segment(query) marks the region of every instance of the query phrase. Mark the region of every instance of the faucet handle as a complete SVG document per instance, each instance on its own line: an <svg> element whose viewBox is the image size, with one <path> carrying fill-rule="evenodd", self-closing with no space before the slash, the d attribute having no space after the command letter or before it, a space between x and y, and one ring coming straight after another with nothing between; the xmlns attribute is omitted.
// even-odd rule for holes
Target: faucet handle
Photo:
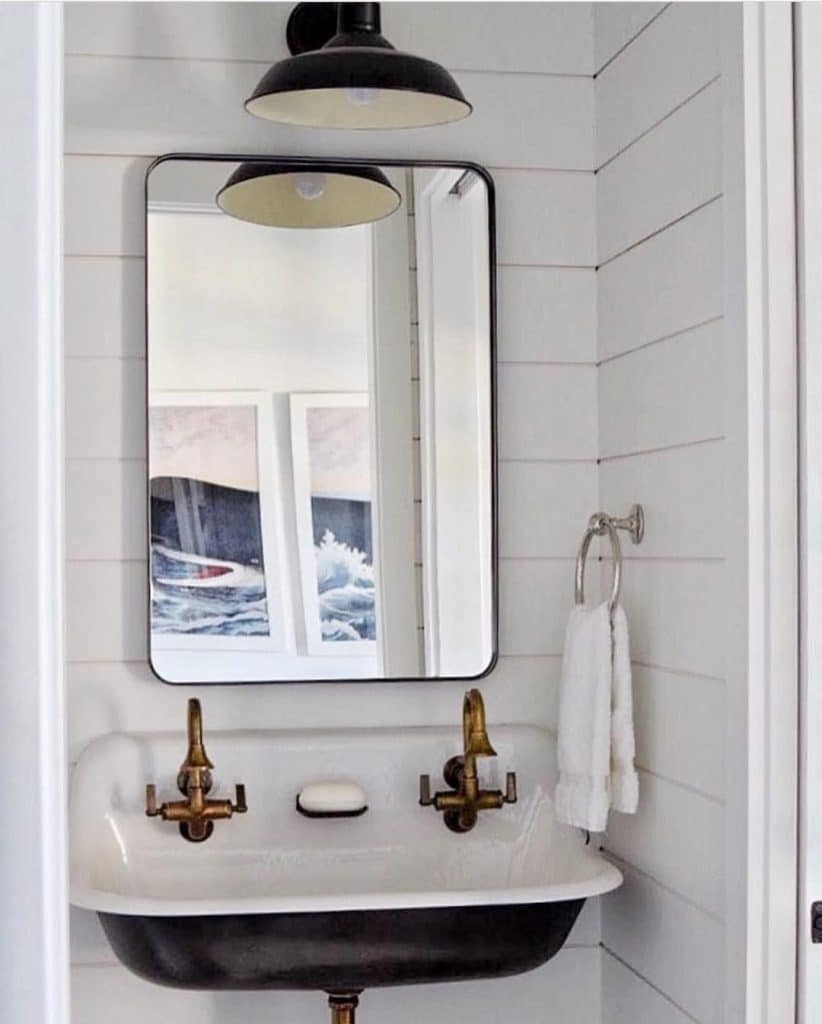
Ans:
<svg viewBox="0 0 822 1024"><path fill-rule="evenodd" d="M506 775L506 785L504 797L504 802L507 804L513 804L517 802L517 786L516 773L510 770Z"/></svg>
<svg viewBox="0 0 822 1024"><path fill-rule="evenodd" d="M434 803L434 799L431 795L430 778L430 774L421 774L419 778L419 802L420 806L430 806Z"/></svg>
<svg viewBox="0 0 822 1024"><path fill-rule="evenodd" d="M246 801L245 786L241 783L235 784L235 801L232 807L233 812L241 814L247 813L248 809Z"/></svg>

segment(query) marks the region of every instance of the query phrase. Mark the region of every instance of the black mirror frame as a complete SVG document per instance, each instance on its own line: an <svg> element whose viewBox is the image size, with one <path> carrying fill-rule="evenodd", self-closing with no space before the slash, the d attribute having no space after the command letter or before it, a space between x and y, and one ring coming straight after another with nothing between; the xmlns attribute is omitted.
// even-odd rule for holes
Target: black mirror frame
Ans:
<svg viewBox="0 0 822 1024"><path fill-rule="evenodd" d="M171 686L233 686L329 684L347 684L471 682L486 678L495 668L499 659L499 510L498 425L496 221L495 184L487 168L472 161L344 158L234 154L183 153L172 152L158 157L147 167L144 182L144 293L145 333L145 394L148 403L149 386L148 233L149 178L158 165L169 161L244 163L268 163L281 167L314 165L348 167L369 164L379 167L412 168L449 168L477 173L487 188L488 227L490 355L491 504L492 649L488 665L474 676L438 676L351 678L281 679L261 680L195 681L176 682L166 679L157 672L152 659L151 630L151 569L150 548L147 563L146 637L149 668L158 681ZM150 543L150 479L148 471L149 441L149 423L146 415L145 432L146 460L146 498L148 530L147 539Z"/></svg>

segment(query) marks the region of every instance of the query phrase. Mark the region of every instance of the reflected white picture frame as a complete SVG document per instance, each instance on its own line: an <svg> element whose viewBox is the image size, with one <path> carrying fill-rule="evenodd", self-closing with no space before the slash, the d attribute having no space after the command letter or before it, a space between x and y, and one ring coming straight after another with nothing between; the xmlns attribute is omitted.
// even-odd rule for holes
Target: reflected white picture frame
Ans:
<svg viewBox="0 0 822 1024"><path fill-rule="evenodd" d="M292 467L297 535L297 549L304 615L306 648L309 655L325 657L378 657L377 640L364 640L328 641L323 639L322 634L312 510L312 491L308 420L308 410L319 408L368 408L369 401L367 393L292 393L289 400L290 408Z"/></svg>
<svg viewBox="0 0 822 1024"><path fill-rule="evenodd" d="M236 656L278 653L289 656L295 654L295 633L284 539L285 533L277 482L280 478L279 473L276 431L271 394L266 392L228 391L156 391L149 394L149 416L153 409L183 407L250 407L255 411L257 480L258 484L260 525L269 632L267 636L226 636L178 633L160 633L152 630L153 578L150 556L149 563L149 633L152 667L164 679L164 663L175 664L174 652L186 652L187 671L196 679L197 665L190 658L197 651L207 659L209 652L230 652ZM147 517L148 551L152 552L152 532L150 492L152 479L151 426L149 420L148 435L148 471L149 491Z"/></svg>

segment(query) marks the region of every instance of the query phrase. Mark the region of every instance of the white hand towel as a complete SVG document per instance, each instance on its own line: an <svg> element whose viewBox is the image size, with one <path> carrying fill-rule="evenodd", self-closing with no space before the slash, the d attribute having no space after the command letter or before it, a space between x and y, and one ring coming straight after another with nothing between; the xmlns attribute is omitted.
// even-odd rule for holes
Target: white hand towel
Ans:
<svg viewBox="0 0 822 1024"><path fill-rule="evenodd" d="M580 605L572 607L566 631L560 687L558 738L559 781L555 793L557 819L593 832L602 832L606 829L609 807L627 813L635 812L638 799L638 783L633 763L634 745L629 644L626 618L623 610L617 606L612 619L606 602L594 607Z"/></svg>
<svg viewBox="0 0 822 1024"><path fill-rule="evenodd" d="M631 814L636 812L638 804L638 777L634 767L635 745L632 694L632 681L629 638L626 614L621 606L616 606L612 621L612 659L613 667L611 709L611 779L610 796L612 809L618 812Z"/></svg>

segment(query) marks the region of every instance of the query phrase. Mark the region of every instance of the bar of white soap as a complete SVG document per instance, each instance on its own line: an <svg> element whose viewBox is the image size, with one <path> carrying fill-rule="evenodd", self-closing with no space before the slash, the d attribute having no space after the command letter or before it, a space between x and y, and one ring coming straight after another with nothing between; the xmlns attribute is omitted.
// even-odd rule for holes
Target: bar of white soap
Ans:
<svg viewBox="0 0 822 1024"><path fill-rule="evenodd" d="M313 813L341 813L359 811L366 806L365 791L354 781L324 781L307 784L300 792L298 798L300 807L305 811Z"/></svg>

